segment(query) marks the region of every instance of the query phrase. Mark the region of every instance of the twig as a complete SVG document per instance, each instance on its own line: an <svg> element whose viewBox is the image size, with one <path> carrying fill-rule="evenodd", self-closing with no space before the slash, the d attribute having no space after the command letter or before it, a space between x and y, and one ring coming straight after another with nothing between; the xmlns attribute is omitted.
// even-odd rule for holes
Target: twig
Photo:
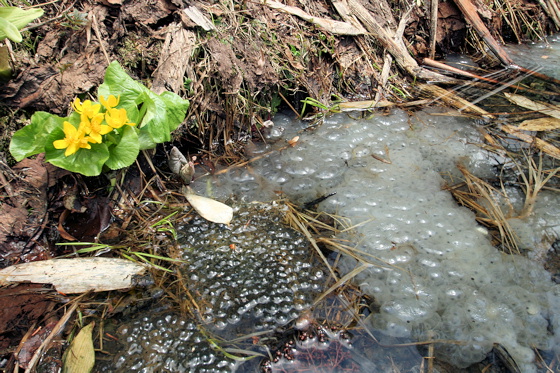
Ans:
<svg viewBox="0 0 560 373"><path fill-rule="evenodd" d="M99 43L102 51L105 56L106 59L108 64L112 63L107 52L103 44L103 40L100 32L98 22L97 22L95 14L92 13L92 25L97 38L98 38Z"/></svg>
<svg viewBox="0 0 560 373"><path fill-rule="evenodd" d="M34 371L35 366L40 358L43 351L61 331L79 305L79 302L76 300L75 302L54 327L52 331L49 335L36 350L35 353L29 363L28 367L25 371L25 373L30 373ZM89 293L84 293L80 298L84 296Z"/></svg>

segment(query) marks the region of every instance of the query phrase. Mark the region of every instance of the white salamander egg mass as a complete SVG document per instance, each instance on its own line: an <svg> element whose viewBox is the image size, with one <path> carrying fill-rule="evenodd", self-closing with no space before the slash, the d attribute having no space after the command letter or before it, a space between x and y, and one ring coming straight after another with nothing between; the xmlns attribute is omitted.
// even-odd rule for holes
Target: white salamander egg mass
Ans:
<svg viewBox="0 0 560 373"><path fill-rule="evenodd" d="M488 237L476 222L473 212L456 204L449 192L442 190L443 176L455 179L459 174L455 164L460 163L479 177L490 177L497 161L472 143L481 143L476 127L467 120L421 113L414 116L398 111L388 116L379 116L366 120L355 120L341 114L327 118L322 125L303 131L305 124L280 115L275 118L275 127L268 131L268 145L255 147L253 155L269 154L252 163L248 169L238 169L211 179L213 197L218 199L232 195L246 201L256 200L267 201L276 198L275 191L281 191L301 204L331 193L337 193L320 203L318 209L349 218L355 227L351 233L338 237L351 240L375 265L362 272L356 279L362 290L375 298L380 311L369 316L368 326L389 336L407 337L424 341L430 339L457 341L461 343L438 344L438 356L460 367L466 367L483 359L496 342L504 346L524 372L535 371L533 348L549 350L555 347L560 323L554 312L560 303L558 287L542 267L523 257L502 254L490 244ZM301 136L295 146L274 152L295 135ZM349 272L357 263L348 257L341 264L343 271ZM199 193L205 193L208 184L200 181L194 186ZM556 210L557 201L550 208Z"/></svg>

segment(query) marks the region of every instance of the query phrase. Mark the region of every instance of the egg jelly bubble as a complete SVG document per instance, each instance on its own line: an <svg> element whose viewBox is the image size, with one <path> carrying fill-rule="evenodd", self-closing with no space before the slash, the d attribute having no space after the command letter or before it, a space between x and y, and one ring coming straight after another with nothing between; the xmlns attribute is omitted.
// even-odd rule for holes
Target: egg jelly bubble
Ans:
<svg viewBox="0 0 560 373"><path fill-rule="evenodd" d="M435 313L432 305L426 302L413 299L406 299L401 301L390 301L382 305L381 312L388 314L398 319L407 323L420 323L430 318Z"/></svg>
<svg viewBox="0 0 560 373"><path fill-rule="evenodd" d="M227 332L235 324L250 322L250 327L256 330L289 322L301 310L309 306L313 298L322 288L322 274L320 269L314 267L305 239L301 234L282 224L282 212L266 204L252 204L237 207L234 218L228 228L215 223L201 223L198 217L194 218L192 225L205 228L198 230L189 229L183 259L187 264L182 270L187 274L196 273L197 281L191 282L187 285L199 294L199 302L211 305L204 314L221 329ZM179 242L183 241L184 236L180 235Z"/></svg>
<svg viewBox="0 0 560 373"><path fill-rule="evenodd" d="M541 267L526 260L512 260L513 256L503 256L490 244L488 235L480 230L473 213L459 206L447 190L442 190L444 180L439 173L451 175L455 180L462 175L455 165L460 163L478 175L491 175L499 159L474 145L480 140L476 125L464 119L431 115L434 111L410 115L398 110L386 115L377 114L371 119L354 121L341 114L327 117L322 125L307 131L300 131L306 124L280 117L287 138L290 131L300 136L299 144L253 163L254 175L260 175L296 202L307 202L327 193L337 192L316 206L319 210L344 216L355 229L339 234L336 238L354 241L356 248L381 259L378 264L391 269L376 271L371 267L356 277L364 291L376 298L377 304L388 305L374 325L395 335L409 335L415 327L435 319L432 332L442 339L472 339L472 346L442 345L440 356L447 354L446 360L467 367L483 358L486 345L506 338L499 330L511 330L511 338L520 344L519 360L524 362L524 348L547 343L541 336L558 332L548 331L543 320L551 320L551 329L558 328L560 323L551 310L551 304L560 304L550 277ZM276 276L270 283L278 283L290 289L292 299L304 289L313 289L313 279L305 279L299 283L290 276ZM409 318L401 317L415 299L426 304L426 317L411 312ZM351 273L356 263L352 259L341 258L340 273ZM200 282L205 281L204 266L196 265L197 259L193 257L192 265ZM268 274L286 270L290 265L282 264L282 269L276 264L267 268ZM272 237L266 246L281 247L284 241ZM238 180L250 186L242 192L249 193L248 189L262 187L253 184L256 180ZM225 268L208 282L227 277L229 269ZM556 197L541 208L546 211L557 205ZM198 240L208 246L213 241L202 236ZM560 211L548 219L560 222ZM403 255L400 250L408 245L412 248ZM536 229L523 229L523 234L529 234ZM530 227L543 226L535 220ZM263 262L277 262L272 257ZM277 321L271 316L270 324ZM261 313L267 313L264 305Z"/></svg>
<svg viewBox="0 0 560 373"><path fill-rule="evenodd" d="M235 361L224 355L219 351L214 351L204 334L200 332L196 324L177 315L171 314L155 314L148 317L136 317L129 320L122 320L123 325L118 331L117 335L120 341L125 340L128 345L119 352L114 359L112 366L108 367L105 363L100 362L99 371L122 373L120 372L146 372L146 367L150 367L150 371L174 371L178 372L197 371L231 372L235 365Z"/></svg>
<svg viewBox="0 0 560 373"><path fill-rule="evenodd" d="M412 334L412 328L413 326L408 323L404 322L396 316L390 315L371 314L367 317L366 322L367 325L371 325L372 329L379 331L388 336L398 338L410 338Z"/></svg>

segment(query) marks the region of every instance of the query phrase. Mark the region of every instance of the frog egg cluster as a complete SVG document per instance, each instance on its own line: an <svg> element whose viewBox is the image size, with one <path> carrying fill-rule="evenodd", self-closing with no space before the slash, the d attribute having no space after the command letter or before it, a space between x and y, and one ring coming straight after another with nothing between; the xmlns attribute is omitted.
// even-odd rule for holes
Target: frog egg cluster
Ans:
<svg viewBox="0 0 560 373"><path fill-rule="evenodd" d="M301 311L310 306L314 296L320 291L324 273L314 266L307 242L301 234L282 224L282 213L276 208L261 204L254 204L235 208L233 221L229 227L209 222L199 217L194 217L179 229L180 240L184 253L182 259L187 263L182 270L190 289L197 294L197 303L201 307L203 320L222 330L222 334L238 330L246 334L251 331L283 325L297 317Z"/></svg>
<svg viewBox="0 0 560 373"><path fill-rule="evenodd" d="M292 125L282 116L278 121L284 129L269 134L269 140L288 140L297 132L300 137L296 147L270 152L276 145L271 142L254 154L269 154L252 163L250 168L237 170L232 174L224 174L212 180L214 186L241 199L269 200L275 197L274 191L281 191L301 204L331 193L337 193L319 204L318 209L349 218L356 228L339 238L351 240L373 265L356 278L362 289L376 299L380 312L369 316L369 326L390 336L422 340L433 338L461 341L437 350L440 357L462 368L478 362L498 343L505 347L525 373L534 371L532 347L550 349L560 326L552 311L558 302L558 286L551 281L549 274L538 265L522 257L502 255L491 245L486 234L477 224L472 212L457 205L450 194L441 188L444 183L443 172L452 179L457 176L456 164L461 163L480 178L490 176L497 160L472 143L481 143L476 127L462 119L421 114L412 117L400 110L392 114L367 120L352 120L343 115L334 115L312 130L302 131L301 121ZM356 261L346 257L341 263L342 272L351 272ZM195 186L202 192L204 185Z"/></svg>
<svg viewBox="0 0 560 373"><path fill-rule="evenodd" d="M230 372L234 370L235 361L227 357L209 343L206 336L200 331L195 323L175 314L168 314L139 317L123 324L118 331L117 336L125 346L115 358L113 366L108 371L117 373L134 372Z"/></svg>

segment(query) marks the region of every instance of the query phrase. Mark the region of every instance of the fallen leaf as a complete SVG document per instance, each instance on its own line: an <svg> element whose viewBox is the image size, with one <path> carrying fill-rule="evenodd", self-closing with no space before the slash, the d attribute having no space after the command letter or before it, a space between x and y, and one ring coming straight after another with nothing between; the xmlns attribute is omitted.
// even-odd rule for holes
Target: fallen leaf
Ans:
<svg viewBox="0 0 560 373"><path fill-rule="evenodd" d="M25 282L49 284L53 284L57 291L65 294L82 293L91 290L96 292L103 291L125 289L134 287L133 279L144 273L146 269L144 265L124 259L114 258L75 258L71 259L54 259L13 265L0 270L0 285Z"/></svg>
<svg viewBox="0 0 560 373"><path fill-rule="evenodd" d="M529 144L535 146L536 148L557 159L560 159L560 149L549 143L537 137L528 134L519 130L515 127L510 125L504 125L500 128L508 133L513 135Z"/></svg>
<svg viewBox="0 0 560 373"><path fill-rule="evenodd" d="M560 108L557 106L537 101L533 101L523 96L515 94L504 92L505 97L513 103L524 108L542 113L543 114L548 115L555 118L560 119Z"/></svg>
<svg viewBox="0 0 560 373"><path fill-rule="evenodd" d="M194 6L190 6L182 10L195 24L201 27L206 31L216 30L216 28L212 22L197 8Z"/></svg>
<svg viewBox="0 0 560 373"><path fill-rule="evenodd" d="M63 373L89 373L93 369L95 362L95 352L92 337L92 333L95 322L93 322L82 328L72 341L68 349L64 355L64 360Z"/></svg>
<svg viewBox="0 0 560 373"><path fill-rule="evenodd" d="M233 209L225 204L209 198L197 195L188 187L183 187L183 193L190 204L200 216L209 221L224 224L229 224L233 217Z"/></svg>
<svg viewBox="0 0 560 373"><path fill-rule="evenodd" d="M290 146L294 147L297 143L299 140L299 136L296 136L291 139L287 141Z"/></svg>
<svg viewBox="0 0 560 373"><path fill-rule="evenodd" d="M541 118L528 120L523 121L517 128L520 130L529 131L548 131L560 128L560 119L552 117Z"/></svg>

